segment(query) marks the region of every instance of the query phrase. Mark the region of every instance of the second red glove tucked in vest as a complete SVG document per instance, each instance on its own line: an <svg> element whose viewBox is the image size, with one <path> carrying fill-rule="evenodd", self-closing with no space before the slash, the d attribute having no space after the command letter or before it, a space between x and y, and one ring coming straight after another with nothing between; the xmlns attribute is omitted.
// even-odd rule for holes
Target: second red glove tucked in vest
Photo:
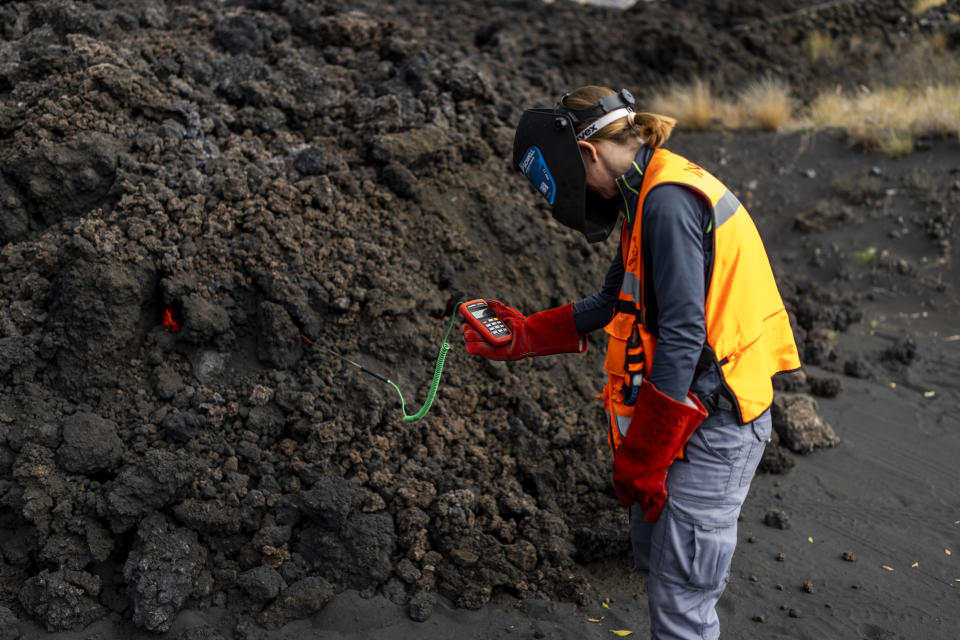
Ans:
<svg viewBox="0 0 960 640"><path fill-rule="evenodd" d="M625 507L637 503L643 511L648 522L654 522L658 519L667 498L666 479L668 468L681 453L686 443L708 412L694 395L687 394L694 406L679 402L660 392L649 380L644 380L640 387L635 410L627 432L615 454L613 482L619 500Z"/></svg>
<svg viewBox="0 0 960 640"><path fill-rule="evenodd" d="M578 333L573 315L573 303L536 313L526 318L522 313L495 300L487 300L487 304L494 313L513 333L513 340L505 345L495 346L486 341L469 324L464 324L462 329L468 353L495 360L518 360L526 357L586 351L587 339Z"/></svg>

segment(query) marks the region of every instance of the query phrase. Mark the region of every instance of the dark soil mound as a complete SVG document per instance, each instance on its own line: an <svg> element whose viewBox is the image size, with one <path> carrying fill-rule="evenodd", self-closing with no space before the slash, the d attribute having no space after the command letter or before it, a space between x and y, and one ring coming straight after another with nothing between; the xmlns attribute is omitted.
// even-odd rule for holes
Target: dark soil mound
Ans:
<svg viewBox="0 0 960 640"><path fill-rule="evenodd" d="M56 630L78 628L113 610L145 629L163 631L184 603L229 606L269 627L312 612L340 590L381 591L399 603L413 598L421 620L436 590L465 607L480 607L495 591L568 600L582 599L587 584L576 565L627 551L626 519L609 486L609 464L597 401L603 348L599 335L586 358L547 358L510 365L473 361L455 345L435 408L425 421L404 425L393 392L323 351L330 347L391 376L417 405L422 400L451 306L468 295L488 295L530 311L576 299L601 280L613 248L591 246L557 225L508 165L514 125L525 104L552 101L562 90L591 81L633 87L702 73L731 88L763 72L782 74L806 90L822 80L858 82L857 72L809 68L799 50L811 29L884 44L861 53L864 65L894 51L915 20L900 3L836 3L814 10L805 2L643 4L627 11L525 1L447 3L299 2L288 0L161 2L44 0L0 4L0 498L0 605ZM839 295L784 278L788 301L799 322L804 353L824 355L814 329L842 330L857 317Z"/></svg>

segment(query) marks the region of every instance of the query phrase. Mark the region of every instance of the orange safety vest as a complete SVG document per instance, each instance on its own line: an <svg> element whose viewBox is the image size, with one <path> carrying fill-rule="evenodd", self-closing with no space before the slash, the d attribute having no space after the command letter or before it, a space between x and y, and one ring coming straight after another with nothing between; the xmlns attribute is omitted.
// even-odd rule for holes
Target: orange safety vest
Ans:
<svg viewBox="0 0 960 640"><path fill-rule="evenodd" d="M698 192L712 207L712 223L707 231L714 234L713 269L705 300L706 340L720 366L723 382L734 402L734 410L743 424L754 420L770 406L773 398L772 375L799 368L800 362L791 327L759 234L749 214L738 200L719 180L697 165L665 149L657 149L653 153L643 175L632 230L625 221L621 230L622 256L625 272L619 295L618 311L604 329L610 336L604 366L609 377L602 396L610 419L609 444L616 451L633 415L634 407L624 403L623 388L629 385L634 372L649 376L657 339L642 325L644 284L642 245L642 214L645 197L656 185L667 183L681 184ZM624 307L637 309L633 313L622 311Z"/></svg>

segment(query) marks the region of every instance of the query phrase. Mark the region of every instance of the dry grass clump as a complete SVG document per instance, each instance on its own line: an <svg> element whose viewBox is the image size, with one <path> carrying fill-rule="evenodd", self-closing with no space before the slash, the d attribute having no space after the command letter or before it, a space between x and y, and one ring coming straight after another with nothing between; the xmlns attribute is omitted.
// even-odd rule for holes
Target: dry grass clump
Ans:
<svg viewBox="0 0 960 640"><path fill-rule="evenodd" d="M652 111L675 117L680 127L690 130L702 130L712 128L724 128L757 127L769 130L779 130L790 121L793 103L787 84L779 80L768 78L754 83L739 93L735 99L726 98L716 95L707 81L698 78L687 84L673 84L654 94L650 106Z"/></svg>
<svg viewBox="0 0 960 640"><path fill-rule="evenodd" d="M902 155L912 151L916 137L922 135L960 135L960 85L938 85L912 90L901 88L884 88L873 91L863 91L854 95L832 92L820 95L810 107L809 116L812 125L822 127L839 127L846 130L852 143L872 151L879 151L891 156Z"/></svg>
<svg viewBox="0 0 960 640"><path fill-rule="evenodd" d="M651 111L674 117L682 128L694 130L701 130L709 128L720 116L721 109L708 81L698 78L687 84L675 83L655 93L651 101Z"/></svg>
<svg viewBox="0 0 960 640"><path fill-rule="evenodd" d="M876 198L883 195L885 191L885 185L877 177L863 174L860 170L835 175L831 181L834 188L843 195L850 204L862 204L869 199Z"/></svg>
<svg viewBox="0 0 960 640"><path fill-rule="evenodd" d="M942 5L946 3L946 0L909 0L908 5L911 11L916 14L921 14L934 7Z"/></svg>
<svg viewBox="0 0 960 640"><path fill-rule="evenodd" d="M936 177L932 176L930 172L922 169L914 169L908 175L908 183L913 189L918 199L922 202L928 204L943 204L946 197L941 185Z"/></svg>
<svg viewBox="0 0 960 640"><path fill-rule="evenodd" d="M788 86L784 81L774 78L766 78L751 84L739 94L738 106L742 113L740 120L749 126L753 126L772 131L780 130L790 121L793 110L793 103Z"/></svg>
<svg viewBox="0 0 960 640"><path fill-rule="evenodd" d="M794 103L787 83L775 78L767 78L758 81L739 92L735 99L724 98L714 93L708 81L697 79L687 84L674 84L658 92L652 98L649 110L676 118L680 127L690 130L754 127L775 131L790 127L840 128L846 131L849 140L854 146L892 156L904 155L913 151L917 137L923 136L960 136L960 84L944 83L921 87L905 86L847 93L839 91L823 93L813 101L802 120L794 119Z"/></svg>

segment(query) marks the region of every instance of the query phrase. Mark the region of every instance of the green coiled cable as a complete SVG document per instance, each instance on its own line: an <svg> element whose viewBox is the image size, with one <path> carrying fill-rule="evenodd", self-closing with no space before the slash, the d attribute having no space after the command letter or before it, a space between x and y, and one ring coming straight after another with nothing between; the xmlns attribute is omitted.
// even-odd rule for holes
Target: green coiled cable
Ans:
<svg viewBox="0 0 960 640"><path fill-rule="evenodd" d="M416 422L422 419L431 408L435 399L447 354L451 347L447 340L455 324L457 312L462 303L458 302L454 307L450 322L447 329L436 361L433 378L424 404L416 414L407 415L404 398L399 388L395 383L384 376L368 369L364 366L326 347L320 347L329 353L336 356L378 379L387 383L395 389L400 397L401 409L404 415L403 422L407 423Z"/></svg>
<svg viewBox="0 0 960 640"><path fill-rule="evenodd" d="M404 398L398 386L390 380L387 381L397 392L400 398L401 404L401 409L404 415L403 422L407 423L416 422L423 418L430 409L435 399L447 354L451 347L447 340L455 322L457 311L461 303L457 303L454 307L450 322L443 339L436 362L432 382L423 405L419 411L413 415L406 415Z"/></svg>

